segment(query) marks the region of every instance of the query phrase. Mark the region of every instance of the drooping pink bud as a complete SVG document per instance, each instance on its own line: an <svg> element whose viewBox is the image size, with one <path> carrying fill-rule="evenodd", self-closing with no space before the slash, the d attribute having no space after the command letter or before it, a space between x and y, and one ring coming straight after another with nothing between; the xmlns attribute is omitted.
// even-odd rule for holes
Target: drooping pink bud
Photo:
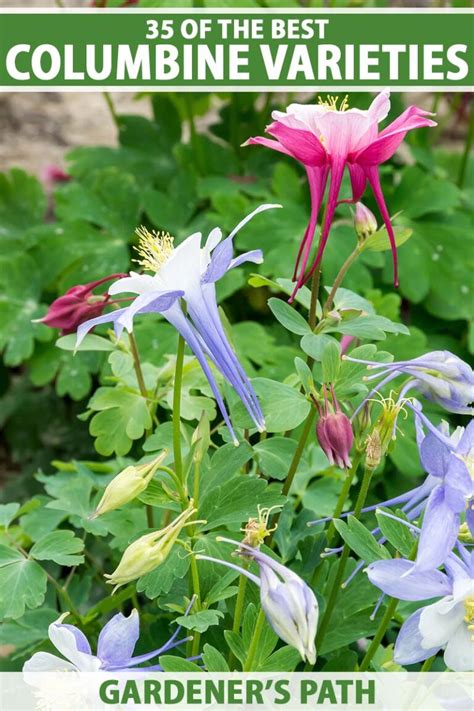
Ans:
<svg viewBox="0 0 474 711"><path fill-rule="evenodd" d="M354 437L351 423L348 417L342 412L335 396L332 387L331 391L333 403L331 407L328 400L326 387L323 385L323 390L325 399L324 410L318 403L319 419L316 428L316 433L318 441L320 445L327 457L331 465L335 464L342 469L351 467L350 453L353 443Z"/></svg>
<svg viewBox="0 0 474 711"><path fill-rule="evenodd" d="M75 332L80 324L89 319L101 315L105 307L111 303L108 292L98 295L93 294L93 290L101 284L127 275L121 273L117 273L86 284L73 286L64 294L53 301L49 308L47 313L43 318L35 320L35 322L43 323L50 327L60 329L62 336Z"/></svg>
<svg viewBox="0 0 474 711"><path fill-rule="evenodd" d="M53 186L62 183L67 182L72 178L61 167L53 164L47 164L41 172L41 178L43 182L46 186Z"/></svg>
<svg viewBox="0 0 474 711"><path fill-rule="evenodd" d="M354 224L356 232L360 240L365 240L377 230L377 222L375 216L363 203L359 202L356 205L354 220Z"/></svg>

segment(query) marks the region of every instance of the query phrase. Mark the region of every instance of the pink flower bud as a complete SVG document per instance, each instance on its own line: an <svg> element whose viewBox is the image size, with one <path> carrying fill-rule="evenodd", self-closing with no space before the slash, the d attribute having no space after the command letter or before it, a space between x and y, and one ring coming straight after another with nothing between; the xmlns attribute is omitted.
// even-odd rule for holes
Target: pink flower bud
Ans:
<svg viewBox="0 0 474 711"><path fill-rule="evenodd" d="M127 275L119 273L110 275L99 280L83 285L77 285L72 287L64 294L53 301L44 317L35 321L45 324L50 327L60 329L63 336L74 332L80 324L87 320L101 315L105 307L111 303L108 292L98 295L93 294L94 289L105 282Z"/></svg>
<svg viewBox="0 0 474 711"><path fill-rule="evenodd" d="M43 182L46 186L53 186L61 183L68 182L71 178L61 167L51 164L47 164L43 169L41 173L41 178Z"/></svg>
<svg viewBox="0 0 474 711"><path fill-rule="evenodd" d="M377 230L377 223L374 215L363 203L359 202L356 205L354 221L355 229L359 239L364 240L366 239Z"/></svg>
<svg viewBox="0 0 474 711"><path fill-rule="evenodd" d="M326 387L323 386L325 401L324 409L318 405L319 413L319 419L316 428L316 433L318 441L320 445L327 457L331 465L335 464L342 469L351 467L350 452L354 439L352 425L348 417L342 412L334 394L333 388L331 388L333 407L328 402Z"/></svg>

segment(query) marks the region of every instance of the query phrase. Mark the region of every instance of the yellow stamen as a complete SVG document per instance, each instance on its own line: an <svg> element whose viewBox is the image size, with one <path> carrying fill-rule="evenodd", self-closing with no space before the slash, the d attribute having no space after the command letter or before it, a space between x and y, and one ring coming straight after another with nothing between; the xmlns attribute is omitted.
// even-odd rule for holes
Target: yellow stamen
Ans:
<svg viewBox="0 0 474 711"><path fill-rule="evenodd" d="M335 96L327 95L326 100L324 100L318 95L318 105L332 111L336 111L343 112L349 109L348 95L345 95L340 104L339 109L337 105L339 101L339 97Z"/></svg>
<svg viewBox="0 0 474 711"><path fill-rule="evenodd" d="M136 262L142 266L145 270L149 270L154 272L158 272L172 254L174 238L168 233L163 231L159 232L154 231L150 232L146 227L142 226L135 230L139 240L138 246L134 247L135 251L139 254L140 259L131 260Z"/></svg>
<svg viewBox="0 0 474 711"><path fill-rule="evenodd" d="M275 531L277 527L277 525L269 529L267 528L271 512L282 507L278 505L268 508L262 508L258 504L258 519L251 518L241 530L246 534L242 542L254 548L259 548L269 534Z"/></svg>
<svg viewBox="0 0 474 711"><path fill-rule="evenodd" d="M464 601L465 611L466 609L466 614L464 618L468 630L473 633L471 636L471 640L474 641L474 596L468 596Z"/></svg>

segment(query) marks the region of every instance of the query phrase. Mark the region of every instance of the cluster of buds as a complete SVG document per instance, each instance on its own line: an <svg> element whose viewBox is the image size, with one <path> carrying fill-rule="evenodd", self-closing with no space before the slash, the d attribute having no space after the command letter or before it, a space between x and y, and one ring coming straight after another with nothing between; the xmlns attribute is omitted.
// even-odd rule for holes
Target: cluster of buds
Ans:
<svg viewBox="0 0 474 711"><path fill-rule="evenodd" d="M119 508L133 500L145 490L156 472L167 456L167 450L164 450L160 455L151 461L138 465L131 465L122 470L107 486L94 514L90 518L92 519Z"/></svg>
<svg viewBox="0 0 474 711"><path fill-rule="evenodd" d="M97 295L93 293L94 289L104 283L125 276L120 272L86 284L73 286L64 294L53 301L44 317L34 322L43 323L50 327L60 329L62 336L75 332L80 324L90 319L101 315L106 307L118 302L110 299L108 292Z"/></svg>
<svg viewBox="0 0 474 711"><path fill-rule="evenodd" d="M163 563L169 554L183 528L189 525L194 525L197 521L189 521L196 511L193 500L190 500L189 506L175 519L167 526L162 529L143 535L127 547L116 570L111 574L105 574L108 583L115 586L113 593L119 587L139 578Z"/></svg>
<svg viewBox="0 0 474 711"><path fill-rule="evenodd" d="M323 385L324 404L322 407L314 397L313 401L318 409L319 417L316 427L316 433L319 444L326 455L331 465L336 465L342 469L351 467L350 455L350 451L352 447L354 438L351 422L347 416L342 412L335 395L333 385L330 388L332 403L329 402L327 387Z"/></svg>

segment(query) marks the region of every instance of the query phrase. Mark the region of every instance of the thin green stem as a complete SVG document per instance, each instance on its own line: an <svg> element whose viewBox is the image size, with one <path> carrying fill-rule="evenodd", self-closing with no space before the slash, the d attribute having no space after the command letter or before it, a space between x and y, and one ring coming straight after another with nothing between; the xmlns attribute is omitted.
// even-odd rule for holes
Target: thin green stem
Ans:
<svg viewBox="0 0 474 711"><path fill-rule="evenodd" d="M313 331L316 325L317 317L317 308L319 292L320 281L321 273L321 268L320 263L314 273L312 278L311 287L311 296L309 313L308 318L308 324Z"/></svg>
<svg viewBox="0 0 474 711"><path fill-rule="evenodd" d="M191 555L190 560L192 591L196 599L194 607L195 611L199 612L201 609L201 591L198 564L193 554ZM199 652L200 638L201 636L199 632L195 631L191 649L191 656L196 656Z"/></svg>
<svg viewBox="0 0 474 711"><path fill-rule="evenodd" d="M350 548L346 543L343 548L328 599L326 609L319 628L316 643L318 648L321 646L330 623L341 585L343 580L346 564L350 554ZM355 518L359 518L360 514L365 502L374 470L366 467L362 481L360 490L355 504L354 513Z"/></svg>
<svg viewBox="0 0 474 711"><path fill-rule="evenodd" d="M346 472L346 476L333 513L332 519L327 530L326 537L326 543L327 547L330 547L336 532L334 520L339 518L339 517L343 511L353 480L358 468L362 457L362 452L356 451L351 468ZM311 586L314 588L318 582L323 566L319 564L314 573L311 582Z"/></svg>
<svg viewBox="0 0 474 711"><path fill-rule="evenodd" d="M358 244L353 252L347 257L335 279L324 308L324 313L327 314L331 309L333 305L334 298L348 270L358 257L360 253L360 248Z"/></svg>
<svg viewBox="0 0 474 711"><path fill-rule="evenodd" d="M200 141L196 128L194 117L191 94L185 92L184 97L184 101L190 129L190 140L194 159L194 163L198 173L203 174L204 158Z"/></svg>
<svg viewBox="0 0 474 711"><path fill-rule="evenodd" d="M74 604L66 588L61 585L52 575L45 571L48 579L55 588L59 596L62 600L64 604L67 609L74 617L79 624L83 622L80 614Z"/></svg>
<svg viewBox="0 0 474 711"><path fill-rule="evenodd" d="M371 662L384 636L399 603L399 599L392 598L389 603L383 616L376 632L359 667L359 671L367 671Z"/></svg>
<svg viewBox="0 0 474 711"><path fill-rule="evenodd" d="M314 408L312 407L307 417L304 427L302 431L286 477L282 490L282 495L287 496L290 490L307 441L308 436L313 424L316 412ZM281 512L278 512L273 519L271 525L274 529L278 524ZM274 530L270 535L268 544L272 544Z"/></svg>
<svg viewBox="0 0 474 711"><path fill-rule="evenodd" d="M243 608L244 604L246 587L247 583L247 577L244 575L240 575L239 584L235 608L234 615L232 630L234 633L238 633L240 630ZM228 663L230 668L232 668L234 661L234 656L231 650L228 659Z"/></svg>
<svg viewBox="0 0 474 711"><path fill-rule="evenodd" d="M457 183L460 188L463 188L466 176L469 156L471 149L473 141L474 135L474 103L473 101L471 108L468 132L466 137L464 149L461 161Z"/></svg>
<svg viewBox="0 0 474 711"><path fill-rule="evenodd" d="M436 658L436 654L432 656L425 660L420 670L422 672L428 672L430 669Z"/></svg>
<svg viewBox="0 0 474 711"><path fill-rule="evenodd" d="M174 384L172 425L173 423L173 441L174 463L175 472L180 482L184 484L183 479L184 475L183 470L181 444L180 420L181 402L182 377L183 373L184 351L185 344L182 336L179 336L178 342Z"/></svg>
<svg viewBox="0 0 474 711"><path fill-rule="evenodd" d="M103 92L103 96L108 108L113 121L116 127L119 128L119 119L112 98L108 92Z"/></svg>
<svg viewBox="0 0 474 711"><path fill-rule="evenodd" d="M243 671L246 672L251 671L254 662L265 620L265 615L263 609L260 609L255 625L254 631L248 651L246 660L243 666Z"/></svg>
<svg viewBox="0 0 474 711"><path fill-rule="evenodd" d="M147 399L148 395L142 370L140 357L136 340L134 334L130 331L129 336L130 351L132 356L134 368L140 392L143 398Z"/></svg>

